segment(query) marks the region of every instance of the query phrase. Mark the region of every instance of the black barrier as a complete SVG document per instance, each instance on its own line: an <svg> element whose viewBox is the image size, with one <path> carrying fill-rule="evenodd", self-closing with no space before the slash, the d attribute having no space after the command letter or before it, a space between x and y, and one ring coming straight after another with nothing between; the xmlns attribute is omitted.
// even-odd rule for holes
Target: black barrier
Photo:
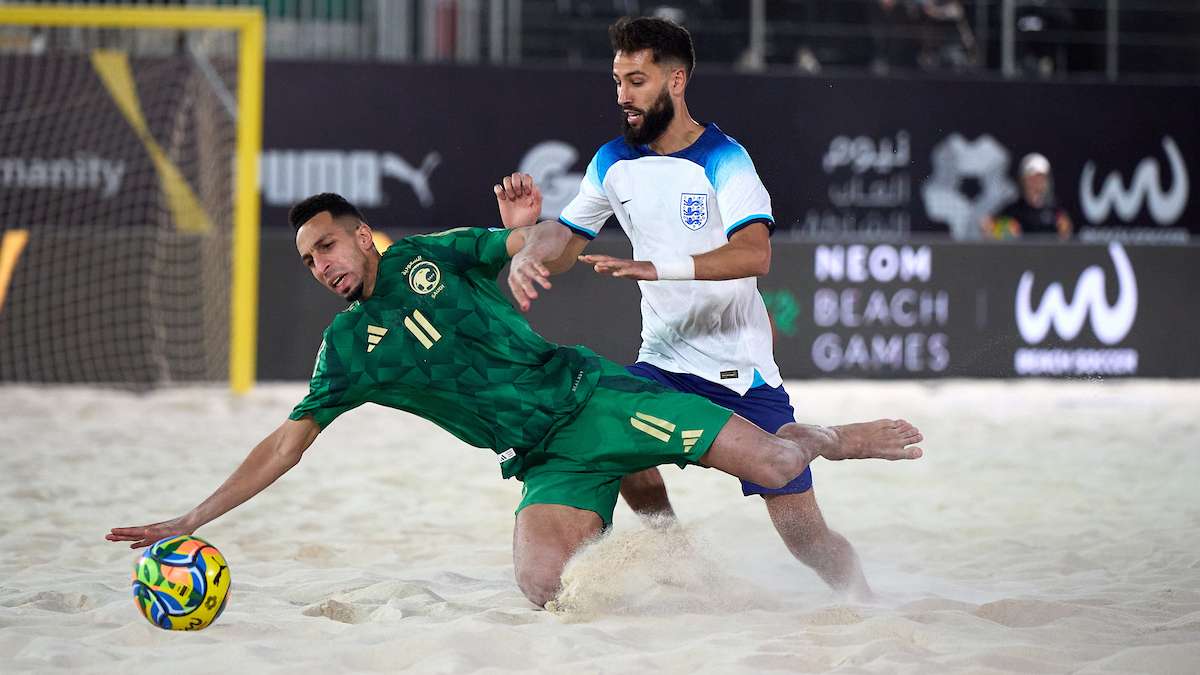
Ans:
<svg viewBox="0 0 1200 675"><path fill-rule="evenodd" d="M978 245L930 243L822 245L776 242L771 274L758 282L774 322L776 358L786 378L913 378L1038 376L1059 377L1200 377L1200 319L1194 294L1200 289L1200 247L1002 244ZM297 259L290 234L275 230L263 243L259 377L266 380L307 378L324 327L343 304L313 281ZM635 283L599 276L578 264L535 302L529 316L533 326L553 341L565 344L584 343L620 363L634 360L640 340L639 294ZM628 256L628 244L619 240L597 240L588 250Z"/></svg>
<svg viewBox="0 0 1200 675"><path fill-rule="evenodd" d="M791 377L1102 377L1115 376L1192 377L1200 374L1200 321L1193 297L1200 284L1200 249L1193 247L1129 247L1113 242L1106 246L902 244L777 246L774 272L760 283L777 329L776 355L782 369Z"/></svg>
<svg viewBox="0 0 1200 675"><path fill-rule="evenodd" d="M1085 238L1178 242L1200 231L1200 208L1190 196L1190 179L1198 170L1200 87L856 78L833 79L701 72L688 88L690 110L700 120L712 120L747 147L773 199L782 235L853 236L901 240L911 233L953 233L958 240L976 237L979 217L1017 199L1016 164L1025 153L1037 151L1051 159L1057 197ZM503 174L519 169L536 175L546 194L546 214L553 216L572 197L595 148L618 133L619 118L610 74L602 70L509 69L478 67L279 62L268 64L263 163L263 216L266 226L286 225L286 207L316 191L339 190L365 209L369 218L386 226L419 230L495 223L497 216L489 187Z"/></svg>

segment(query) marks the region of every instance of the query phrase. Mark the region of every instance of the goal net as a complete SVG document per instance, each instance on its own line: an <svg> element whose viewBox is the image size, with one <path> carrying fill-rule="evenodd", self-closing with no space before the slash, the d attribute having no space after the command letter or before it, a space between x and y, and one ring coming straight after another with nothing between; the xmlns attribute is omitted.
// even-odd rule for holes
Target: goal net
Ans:
<svg viewBox="0 0 1200 675"><path fill-rule="evenodd" d="M178 382L229 381L236 391L247 389L253 379L258 217L256 163L261 134L262 20L259 11L98 8L0 5L0 381L97 383L140 388Z"/></svg>

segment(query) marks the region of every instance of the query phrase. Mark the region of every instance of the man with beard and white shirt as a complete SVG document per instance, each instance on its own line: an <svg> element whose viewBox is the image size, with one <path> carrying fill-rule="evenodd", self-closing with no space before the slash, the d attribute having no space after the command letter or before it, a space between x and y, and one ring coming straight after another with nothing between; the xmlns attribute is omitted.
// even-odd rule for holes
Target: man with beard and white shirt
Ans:
<svg viewBox="0 0 1200 675"><path fill-rule="evenodd" d="M691 36L684 28L661 18L623 18L609 27L617 101L624 113L622 136L602 145L589 164L579 192L558 218L563 228L539 228L524 252L513 259L508 282L523 312L538 295L537 285L549 289L548 276L568 270L578 258L600 273L638 281L642 294L643 344L631 372L676 390L696 393L735 411L770 433L795 419L773 355L770 321L755 278L768 272L771 256L769 237L774 227L769 197L746 150L712 123L697 123L690 115L683 96L696 62ZM762 495L773 523L791 552L833 587L863 598L871 594L852 545L827 527L814 497L809 468L785 487L772 489L742 481L743 495ZM494 188L505 227L533 226L541 212L541 193L528 174L513 173ZM638 514L674 516L660 472L654 468L625 476L620 493ZM635 260L580 254L614 213L633 245Z"/></svg>

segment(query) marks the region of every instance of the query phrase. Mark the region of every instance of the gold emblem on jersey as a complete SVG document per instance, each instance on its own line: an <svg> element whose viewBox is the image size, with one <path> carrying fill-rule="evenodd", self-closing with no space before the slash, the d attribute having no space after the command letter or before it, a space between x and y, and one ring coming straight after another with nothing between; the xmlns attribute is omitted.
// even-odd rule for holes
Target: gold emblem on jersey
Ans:
<svg viewBox="0 0 1200 675"><path fill-rule="evenodd" d="M417 258L406 267L406 272L410 288L415 292L421 295L427 295L440 290L442 286L440 270L436 264L430 261Z"/></svg>

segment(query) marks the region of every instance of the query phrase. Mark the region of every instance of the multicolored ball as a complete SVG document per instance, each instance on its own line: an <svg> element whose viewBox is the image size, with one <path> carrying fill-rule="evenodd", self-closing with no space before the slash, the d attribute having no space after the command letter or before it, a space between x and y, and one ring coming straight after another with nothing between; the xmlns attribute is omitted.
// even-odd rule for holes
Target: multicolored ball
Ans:
<svg viewBox="0 0 1200 675"><path fill-rule="evenodd" d="M225 608L230 588L230 571L225 559L215 547L199 537L182 535L162 539L149 546L136 562L133 570L132 583L135 604L148 621L161 628L169 630L200 630L214 622Z"/></svg>

